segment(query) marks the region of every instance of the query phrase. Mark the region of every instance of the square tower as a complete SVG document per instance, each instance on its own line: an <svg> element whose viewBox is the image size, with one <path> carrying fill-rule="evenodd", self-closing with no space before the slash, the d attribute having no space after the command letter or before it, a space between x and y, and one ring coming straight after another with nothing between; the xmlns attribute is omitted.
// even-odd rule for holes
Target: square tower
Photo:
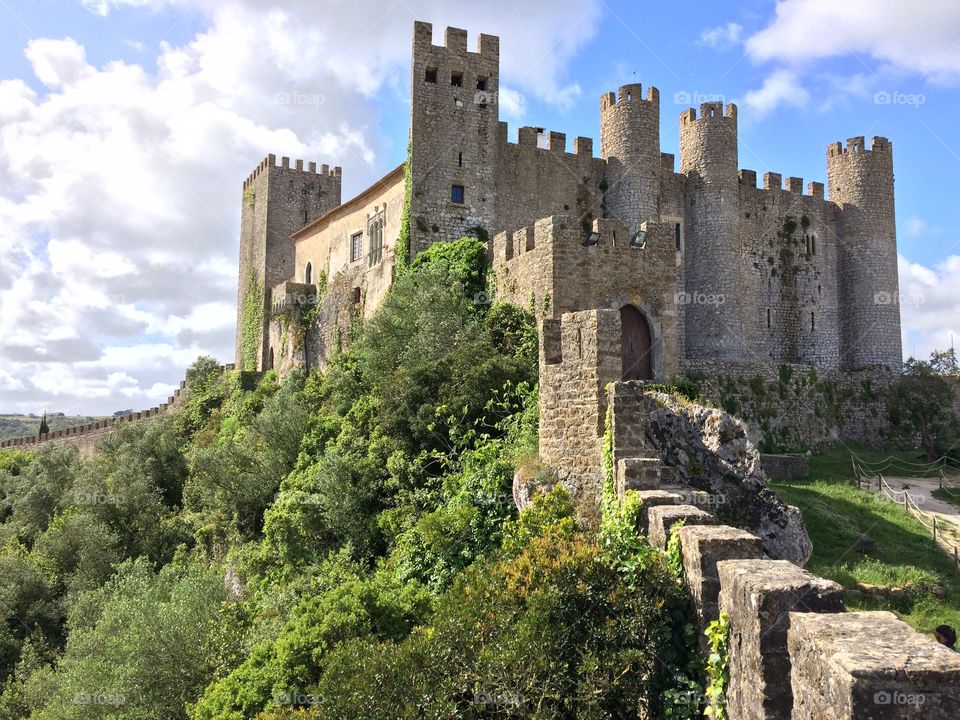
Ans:
<svg viewBox="0 0 960 720"><path fill-rule="evenodd" d="M437 241L454 240L467 235L484 235L494 229L496 205L496 174L498 146L499 38L480 34L476 52L467 51L467 31L447 27L444 46L434 46L431 23L416 22L413 44L410 158L411 186L411 258Z"/></svg>

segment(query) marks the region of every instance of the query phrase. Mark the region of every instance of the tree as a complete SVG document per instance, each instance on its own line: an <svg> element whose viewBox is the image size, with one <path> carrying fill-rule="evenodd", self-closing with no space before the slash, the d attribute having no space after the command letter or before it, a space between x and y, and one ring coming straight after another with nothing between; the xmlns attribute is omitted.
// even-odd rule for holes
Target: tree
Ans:
<svg viewBox="0 0 960 720"><path fill-rule="evenodd" d="M929 361L918 360L911 357L905 362L903 376L894 383L889 394L889 414L891 425L891 437L903 445L913 447L918 442L930 462L950 451L960 436L960 425L955 410L958 364L954 350L933 352Z"/></svg>

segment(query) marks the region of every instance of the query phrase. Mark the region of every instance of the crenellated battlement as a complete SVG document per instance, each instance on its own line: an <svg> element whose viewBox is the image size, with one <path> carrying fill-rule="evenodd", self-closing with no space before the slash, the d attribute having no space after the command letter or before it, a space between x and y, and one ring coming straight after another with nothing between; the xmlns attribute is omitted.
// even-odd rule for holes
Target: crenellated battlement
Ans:
<svg viewBox="0 0 960 720"><path fill-rule="evenodd" d="M866 149L865 136L858 136L846 139L846 146L839 142L835 142L828 145L827 152L828 158L833 158L849 154L855 154L869 152L892 153L892 144L887 138L880 136L874 136L871 140L870 149Z"/></svg>
<svg viewBox="0 0 960 720"><path fill-rule="evenodd" d="M505 122L499 122L499 134L500 140L503 144L515 147L528 147L540 150L565 155L593 157L593 139L579 136L574 139L572 152L568 153L566 149L566 134L554 131L548 131L543 128L534 126L526 126L518 128L516 142L510 142L509 137L509 125Z"/></svg>
<svg viewBox="0 0 960 720"><path fill-rule="evenodd" d="M659 89L653 86L648 87L645 98L640 83L635 83L621 86L617 93L611 92L604 93L601 97L601 113L618 107L627 108L641 108L645 106L654 106L659 107Z"/></svg>
<svg viewBox="0 0 960 720"><path fill-rule="evenodd" d="M243 183L244 191L263 173L273 168L304 173L326 177L342 178L342 168L338 166L331 169L329 165L323 164L318 167L317 162L307 162L305 168L305 160L296 159L292 168L290 157L282 156L278 165L276 154L269 154L264 160L260 162L254 170Z"/></svg>
<svg viewBox="0 0 960 720"><path fill-rule="evenodd" d="M428 22L416 21L414 27L415 43L462 56L476 55L488 60L499 61L500 43L500 38L494 35L480 34L477 39L476 52L468 52L468 34L466 30L452 27L446 27L444 37L444 45L433 45L433 24Z"/></svg>
<svg viewBox="0 0 960 720"><path fill-rule="evenodd" d="M683 111L680 116L680 122L681 126L692 124L705 121L712 121L718 119L736 119L738 111L736 105L732 103L726 104L726 108L722 102L705 102L700 105L699 119L697 109L691 108Z"/></svg>
<svg viewBox="0 0 960 720"><path fill-rule="evenodd" d="M809 182L804 193L803 179L798 177L788 177L783 181L781 173L765 172L763 176L763 191L794 193L822 201L824 197L824 184L820 182ZM757 172L749 169L739 169L739 181L741 188L757 189Z"/></svg>

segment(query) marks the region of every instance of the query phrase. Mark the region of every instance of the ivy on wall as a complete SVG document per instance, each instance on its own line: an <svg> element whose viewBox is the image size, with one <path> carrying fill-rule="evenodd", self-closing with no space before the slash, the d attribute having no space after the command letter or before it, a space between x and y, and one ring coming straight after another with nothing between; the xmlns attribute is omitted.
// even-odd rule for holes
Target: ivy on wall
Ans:
<svg viewBox="0 0 960 720"><path fill-rule="evenodd" d="M397 275L401 275L408 267L410 262L411 238L410 239L411 224L412 190L412 139L408 144L408 154L404 172L404 198L401 219L400 233L396 244L394 261Z"/></svg>
<svg viewBox="0 0 960 720"><path fill-rule="evenodd" d="M245 294L242 302L241 323L242 356L243 370L256 370L258 356L261 346L263 333L264 315L264 289L262 280L251 270L248 275Z"/></svg>

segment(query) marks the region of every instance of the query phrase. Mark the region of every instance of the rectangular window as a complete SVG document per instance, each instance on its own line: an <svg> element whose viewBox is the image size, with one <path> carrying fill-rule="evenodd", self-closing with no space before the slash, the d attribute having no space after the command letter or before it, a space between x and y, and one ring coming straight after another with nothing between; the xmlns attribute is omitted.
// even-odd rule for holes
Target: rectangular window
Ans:
<svg viewBox="0 0 960 720"><path fill-rule="evenodd" d="M487 91L487 78L479 77L477 80L477 90L482 91Z"/></svg>
<svg viewBox="0 0 960 720"><path fill-rule="evenodd" d="M451 201L456 204L464 204L465 200L465 191L464 186L460 185L453 185L451 192Z"/></svg>
<svg viewBox="0 0 960 720"><path fill-rule="evenodd" d="M427 68L425 74L425 82L435 84L438 82L438 68Z"/></svg>
<svg viewBox="0 0 960 720"><path fill-rule="evenodd" d="M464 77L462 73L455 72L451 74L451 85L457 87L463 87L463 83Z"/></svg>
<svg viewBox="0 0 960 720"><path fill-rule="evenodd" d="M361 259L363 255L363 233L361 232L351 236L350 257L351 262L353 262Z"/></svg>
<svg viewBox="0 0 960 720"><path fill-rule="evenodd" d="M353 304L358 305L361 303L362 295L360 286L353 289Z"/></svg>

